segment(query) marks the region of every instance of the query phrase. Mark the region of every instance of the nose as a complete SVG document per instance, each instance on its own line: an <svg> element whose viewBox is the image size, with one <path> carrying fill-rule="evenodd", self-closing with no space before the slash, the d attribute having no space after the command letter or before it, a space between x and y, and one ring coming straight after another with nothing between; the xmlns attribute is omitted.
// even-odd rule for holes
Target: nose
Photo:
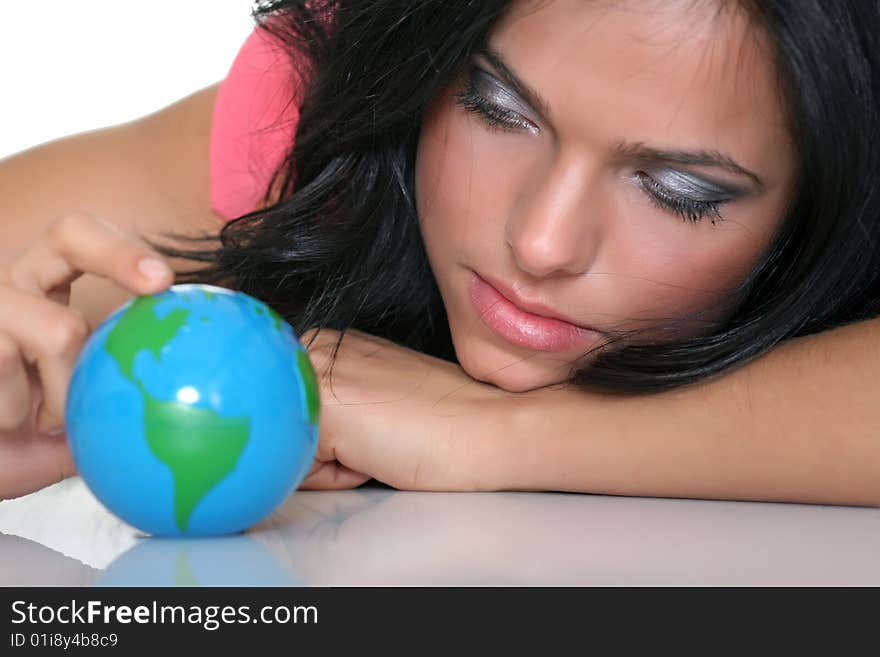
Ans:
<svg viewBox="0 0 880 657"><path fill-rule="evenodd" d="M588 271L596 255L601 238L600 204L590 190L597 186L596 175L590 172L583 159L559 159L547 171L540 184L525 191L505 227L505 238L520 269L536 277L545 277L559 271L571 274L579 274Z"/></svg>

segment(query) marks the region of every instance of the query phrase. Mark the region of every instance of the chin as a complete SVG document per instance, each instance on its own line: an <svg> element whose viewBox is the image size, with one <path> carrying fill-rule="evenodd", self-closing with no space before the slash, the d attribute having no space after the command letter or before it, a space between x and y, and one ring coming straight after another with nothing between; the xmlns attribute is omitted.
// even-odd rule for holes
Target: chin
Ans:
<svg viewBox="0 0 880 657"><path fill-rule="evenodd" d="M504 352L493 346L484 344L476 344L472 342L460 346L456 344L456 356L459 363L468 375L479 381L490 384L509 392L516 393L524 392L569 381L572 364L559 360L547 360L544 354L520 355Z"/></svg>

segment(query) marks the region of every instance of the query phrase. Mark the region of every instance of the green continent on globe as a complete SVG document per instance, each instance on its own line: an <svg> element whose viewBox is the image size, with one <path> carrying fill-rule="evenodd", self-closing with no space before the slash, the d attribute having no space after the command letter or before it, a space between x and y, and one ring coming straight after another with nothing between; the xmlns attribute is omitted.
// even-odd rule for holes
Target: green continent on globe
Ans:
<svg viewBox="0 0 880 657"><path fill-rule="evenodd" d="M296 353L298 369L304 385L307 405L308 417L310 423L315 424L318 422L320 403L317 384L312 366L306 353L302 350L297 350Z"/></svg>
<svg viewBox="0 0 880 657"><path fill-rule="evenodd" d="M273 321L275 330L279 332L281 331L282 320L280 316L271 308L267 307L270 315Z"/></svg>
<svg viewBox="0 0 880 657"><path fill-rule="evenodd" d="M175 309L162 319L156 317L155 308L162 298L144 296L136 299L122 315L108 335L105 348L121 369L123 375L137 387L144 400L144 429L149 448L171 470L174 481L175 518L180 531L186 531L193 510L205 494L233 470L250 436L250 420L246 417L222 417L212 410L199 408L176 401L165 401L154 398L134 375L134 361L138 352L147 348L159 362L161 351L187 322L190 312L184 309Z"/></svg>
<svg viewBox="0 0 880 657"><path fill-rule="evenodd" d="M136 384L133 371L135 358L139 351L146 349L151 351L155 359L159 362L161 348L167 344L186 323L190 312L184 309L175 309L161 320L154 314L155 306L162 300L157 297L142 296L136 299L122 315L107 337L105 348L116 361L127 379Z"/></svg>
<svg viewBox="0 0 880 657"><path fill-rule="evenodd" d="M273 327L276 332L281 332L282 322L283 321L279 315L270 307L260 302L255 300L252 308L256 315L261 316L268 314L273 322Z"/></svg>
<svg viewBox="0 0 880 657"><path fill-rule="evenodd" d="M175 517L180 531L186 531L191 514L202 497L234 469L250 435L250 420L245 417L223 417L211 410L196 407L176 401L161 401L154 398L140 386L145 402L145 433L151 451L171 469L175 484Z"/></svg>

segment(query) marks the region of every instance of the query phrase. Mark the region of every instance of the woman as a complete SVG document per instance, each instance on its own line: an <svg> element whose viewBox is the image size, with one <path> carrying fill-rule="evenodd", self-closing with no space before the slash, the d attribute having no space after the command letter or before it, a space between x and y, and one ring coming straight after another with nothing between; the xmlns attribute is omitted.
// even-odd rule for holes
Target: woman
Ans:
<svg viewBox="0 0 880 657"><path fill-rule="evenodd" d="M559 0L509 3L269 2L257 13L290 50L299 107L293 148L264 193L263 207L226 225L218 248L189 249L153 242L164 255L208 263L180 279L222 283L260 297L274 306L302 335L324 380L320 455L304 487L348 487L375 477L393 486L437 490L528 489L863 504L880 502L880 451L867 391L836 398L819 384L837 379L859 389L877 363L815 363L819 334L840 359L877 336L873 321L878 295L877 3L592 2ZM87 221L82 217L51 240L66 246ZM11 272L38 271L33 257L20 259ZM19 392L28 351L19 339ZM786 388L757 386L770 375ZM76 351L77 334L65 351L68 361ZM846 409L848 427L833 412Z"/></svg>

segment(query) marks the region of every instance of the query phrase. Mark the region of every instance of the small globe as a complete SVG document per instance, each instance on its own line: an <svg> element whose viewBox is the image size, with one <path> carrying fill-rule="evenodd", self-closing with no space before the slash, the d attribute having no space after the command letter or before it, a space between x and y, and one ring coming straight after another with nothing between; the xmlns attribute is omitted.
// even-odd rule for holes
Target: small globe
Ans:
<svg viewBox="0 0 880 657"><path fill-rule="evenodd" d="M82 350L71 377L65 411L67 435L76 467L90 490L112 512L139 530L158 536L208 536L241 532L263 519L297 488L310 468L317 446L320 402L315 377L308 355L289 325L265 304L246 294L210 285L177 285L155 295L137 297L119 308L94 331Z"/></svg>

